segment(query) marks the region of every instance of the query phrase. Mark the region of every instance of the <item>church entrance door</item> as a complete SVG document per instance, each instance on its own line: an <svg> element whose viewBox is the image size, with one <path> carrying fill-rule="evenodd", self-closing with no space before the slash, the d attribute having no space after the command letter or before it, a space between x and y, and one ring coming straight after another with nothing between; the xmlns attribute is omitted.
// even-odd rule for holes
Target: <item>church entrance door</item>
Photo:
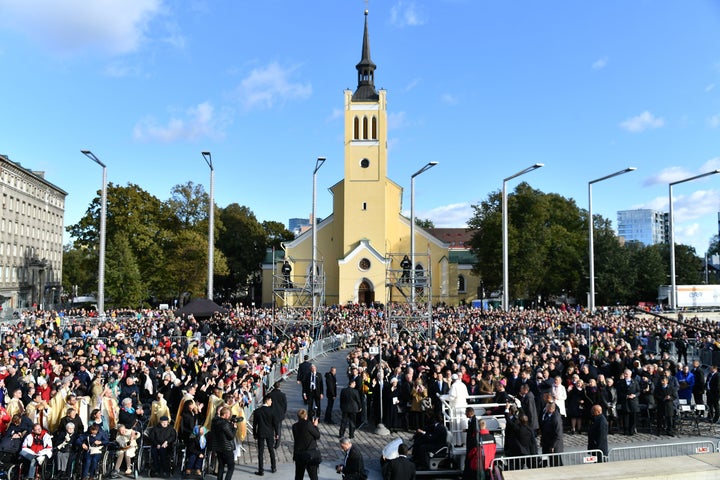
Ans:
<svg viewBox="0 0 720 480"><path fill-rule="evenodd" d="M374 295L374 291L371 284L367 280L363 280L358 288L358 302L361 304L370 305L374 303L375 296Z"/></svg>

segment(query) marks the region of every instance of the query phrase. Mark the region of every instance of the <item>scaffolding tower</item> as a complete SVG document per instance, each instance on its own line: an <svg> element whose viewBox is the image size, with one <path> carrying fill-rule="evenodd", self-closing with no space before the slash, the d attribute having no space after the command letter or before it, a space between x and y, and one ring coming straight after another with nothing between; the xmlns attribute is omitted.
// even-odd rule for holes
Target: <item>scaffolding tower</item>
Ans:
<svg viewBox="0 0 720 480"><path fill-rule="evenodd" d="M293 326L306 325L311 326L313 339L319 339L322 335L322 307L325 302L325 276L322 261L316 259L314 275L311 259L298 259L286 256L292 270L289 274L283 272L284 259L276 259L273 254L274 259L272 280L273 302L273 327L278 330L281 336L286 336Z"/></svg>
<svg viewBox="0 0 720 480"><path fill-rule="evenodd" d="M416 253L414 255L414 266L411 253L388 253L386 257L390 260L386 263L386 282L388 305L386 311L389 332L393 337L405 332L413 336L419 336L426 339L432 338L433 334L432 313L432 282L430 253Z"/></svg>

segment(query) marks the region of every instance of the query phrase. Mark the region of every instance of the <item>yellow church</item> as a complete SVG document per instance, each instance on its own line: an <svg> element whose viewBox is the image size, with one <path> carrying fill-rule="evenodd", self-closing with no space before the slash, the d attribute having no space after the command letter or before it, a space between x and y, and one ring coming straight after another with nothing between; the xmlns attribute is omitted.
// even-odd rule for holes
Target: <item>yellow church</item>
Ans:
<svg viewBox="0 0 720 480"><path fill-rule="evenodd" d="M316 305L392 303L439 303L456 304L478 298L479 279L471 272L473 259L465 245L469 234L463 229L424 229L417 226L412 229L410 219L401 214L403 188L387 177L388 156L387 147L387 91L375 87L375 65L371 59L366 10L361 59L356 66L358 83L354 92L344 91L344 178L329 188L333 197L333 213L318 222L314 236L312 227L285 245L283 250L270 253L263 266L263 303L292 306L313 305L313 296ZM313 245L316 245L315 275L312 275ZM414 231L414 256L411 251L411 229ZM464 239L455 242L453 236Z"/></svg>

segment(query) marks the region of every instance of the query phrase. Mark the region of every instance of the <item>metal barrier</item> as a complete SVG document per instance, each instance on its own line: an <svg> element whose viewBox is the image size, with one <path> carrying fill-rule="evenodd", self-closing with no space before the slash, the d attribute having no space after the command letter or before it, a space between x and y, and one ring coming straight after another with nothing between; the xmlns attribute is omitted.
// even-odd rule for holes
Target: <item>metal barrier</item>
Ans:
<svg viewBox="0 0 720 480"><path fill-rule="evenodd" d="M599 463L603 461L603 453L599 450L584 450L578 451L542 454L513 457L500 457L493 460L492 470L494 471L496 467L503 471L527 469L589 464Z"/></svg>
<svg viewBox="0 0 720 480"><path fill-rule="evenodd" d="M610 448L609 455L610 462L630 460L639 460L663 457L691 455L716 452L718 446L711 441L698 441L694 442L689 442L649 445L622 447Z"/></svg>

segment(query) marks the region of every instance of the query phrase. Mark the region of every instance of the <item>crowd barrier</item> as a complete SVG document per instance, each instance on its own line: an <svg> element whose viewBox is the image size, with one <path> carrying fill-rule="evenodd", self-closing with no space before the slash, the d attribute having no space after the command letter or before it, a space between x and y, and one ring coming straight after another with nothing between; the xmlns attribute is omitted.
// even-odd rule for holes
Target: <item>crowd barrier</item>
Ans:
<svg viewBox="0 0 720 480"><path fill-rule="evenodd" d="M686 442L665 444L618 447L609 450L609 461L641 460L652 458L676 456L700 454L705 453L713 453L717 451L717 445L711 441L697 441L693 442Z"/></svg>
<svg viewBox="0 0 720 480"><path fill-rule="evenodd" d="M527 469L534 468L543 468L561 466L589 464L598 463L603 461L603 453L599 450L584 450L582 451L576 451L530 455L514 457L498 457L493 460L492 471L495 471L496 467L502 471Z"/></svg>

